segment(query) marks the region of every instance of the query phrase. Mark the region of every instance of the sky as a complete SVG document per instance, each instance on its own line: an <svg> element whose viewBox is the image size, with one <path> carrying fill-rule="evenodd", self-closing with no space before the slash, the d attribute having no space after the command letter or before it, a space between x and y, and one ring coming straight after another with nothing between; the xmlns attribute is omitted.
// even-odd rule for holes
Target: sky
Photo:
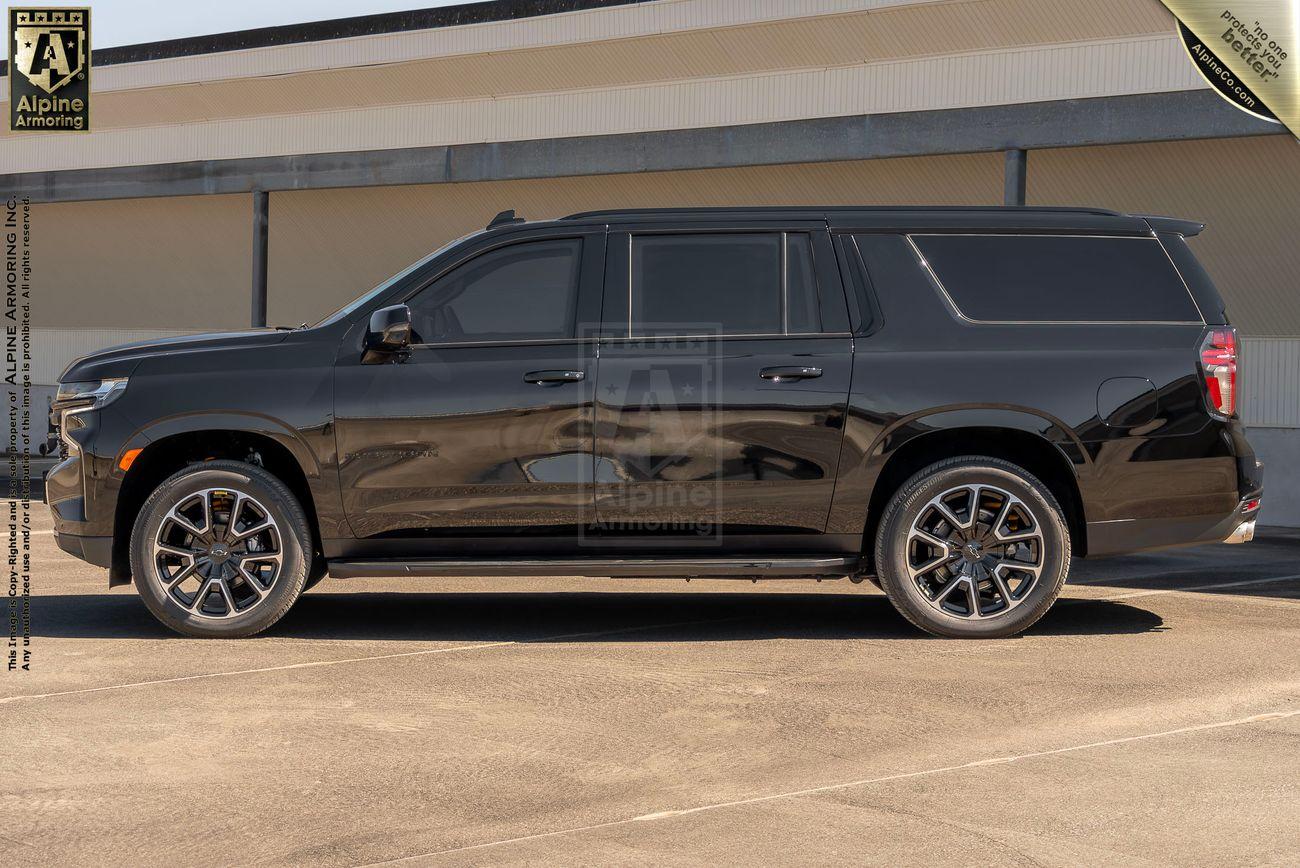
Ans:
<svg viewBox="0 0 1300 868"><path fill-rule="evenodd" d="M469 0L324 0L175 0L42 0L38 3L34 1L18 5L89 7L91 11L92 47L102 48L253 28L322 20L368 14L455 5Z"/></svg>

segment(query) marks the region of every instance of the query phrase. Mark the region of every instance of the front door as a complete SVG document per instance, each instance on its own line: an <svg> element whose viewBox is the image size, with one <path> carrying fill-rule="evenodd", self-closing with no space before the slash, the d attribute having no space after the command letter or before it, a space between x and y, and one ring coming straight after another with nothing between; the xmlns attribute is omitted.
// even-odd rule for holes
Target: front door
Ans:
<svg viewBox="0 0 1300 868"><path fill-rule="evenodd" d="M355 535L365 540L448 540L458 537L569 535L590 516L594 342L578 337L577 322L597 316L604 246L604 233L543 232L486 242L406 299L412 313L413 344L405 361L392 364L361 364L360 354L343 350L336 375L337 440L344 507Z"/></svg>
<svg viewBox="0 0 1300 868"><path fill-rule="evenodd" d="M722 226L686 232L648 229L611 233L596 393L596 513L602 533L715 539L720 535L816 534L824 531L836 477L852 368L852 343L838 270L824 226L794 225L779 228Z"/></svg>

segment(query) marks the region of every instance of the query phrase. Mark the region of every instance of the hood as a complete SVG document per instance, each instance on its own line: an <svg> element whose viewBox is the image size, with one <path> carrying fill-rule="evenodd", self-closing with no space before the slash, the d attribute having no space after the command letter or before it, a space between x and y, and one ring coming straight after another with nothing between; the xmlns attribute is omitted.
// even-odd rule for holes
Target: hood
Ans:
<svg viewBox="0 0 1300 868"><path fill-rule="evenodd" d="M283 341L291 331L271 329L254 329L244 331L204 333L148 340L116 345L75 359L60 373L59 382L84 381L113 377L129 376L141 360L148 357L175 353L272 345Z"/></svg>

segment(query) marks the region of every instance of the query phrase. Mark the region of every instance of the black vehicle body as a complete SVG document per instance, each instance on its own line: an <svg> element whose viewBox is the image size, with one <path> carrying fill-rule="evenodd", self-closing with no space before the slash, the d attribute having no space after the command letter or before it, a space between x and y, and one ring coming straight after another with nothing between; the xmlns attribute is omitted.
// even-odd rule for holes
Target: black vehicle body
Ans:
<svg viewBox="0 0 1300 868"><path fill-rule="evenodd" d="M917 470L951 455L992 455L1027 469L1049 487L1065 514L1075 557L1223 540L1254 516L1262 474L1239 421L1209 408L1197 352L1208 328L1227 324L1221 300L1185 246L1200 224L1087 209L987 208L750 208L594 212L546 222L505 222L448 247L316 327L192 336L117 347L74 361L61 376L64 383L130 378L120 398L62 427L76 447L45 480L60 547L109 571L111 585L130 581L129 538L139 508L159 481L188 464L218 458L257 462L286 483L310 518L317 553L334 576L539 574L820 577L871 574L874 529L891 494ZM1104 310L1085 321L976 321L957 310L915 240L942 235L1156 239L1194 300L1195 316L1175 321L1113 321ZM631 238L660 233L788 234L810 243L821 325L817 333L629 337ZM581 242L580 270L570 338L420 343L389 353L367 345L372 313L404 302L435 278L489 251L537 238ZM631 395L631 384L656 365L670 373L705 370L698 394L667 406Z"/></svg>

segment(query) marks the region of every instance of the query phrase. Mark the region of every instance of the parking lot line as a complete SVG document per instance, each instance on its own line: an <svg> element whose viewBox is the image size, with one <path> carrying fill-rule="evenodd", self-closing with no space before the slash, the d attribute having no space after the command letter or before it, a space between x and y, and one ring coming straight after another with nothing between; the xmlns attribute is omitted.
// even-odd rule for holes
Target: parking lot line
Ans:
<svg viewBox="0 0 1300 868"><path fill-rule="evenodd" d="M1300 579L1300 574L1287 575L1230 582L1224 582L1174 588L1144 590L1106 596L1101 599L1108 601L1126 600L1174 593L1195 592L1210 590L1240 587Z"/></svg>
<svg viewBox="0 0 1300 868"><path fill-rule="evenodd" d="M673 810L667 810L588 825L536 833L423 853L365 864L359 868L393 864L538 840L646 822L650 822L705 812L831 792L864 786L936 775L984 767L1009 764L1021 761L1175 736L1285 719L1300 716L1300 709L1262 713L1250 716L1038 751L1009 756L987 758L960 764L918 770L831 784Z"/></svg>
<svg viewBox="0 0 1300 868"><path fill-rule="evenodd" d="M320 661L311 661L274 666L206 673L39 694L22 694L0 698L0 704L146 687L233 676L322 667L459 652L477 651L511 646L530 645L623 634L676 627L725 623L749 618L754 616L737 616L729 618L693 620L646 625L608 630L563 634L532 639L479 643L432 649Z"/></svg>

